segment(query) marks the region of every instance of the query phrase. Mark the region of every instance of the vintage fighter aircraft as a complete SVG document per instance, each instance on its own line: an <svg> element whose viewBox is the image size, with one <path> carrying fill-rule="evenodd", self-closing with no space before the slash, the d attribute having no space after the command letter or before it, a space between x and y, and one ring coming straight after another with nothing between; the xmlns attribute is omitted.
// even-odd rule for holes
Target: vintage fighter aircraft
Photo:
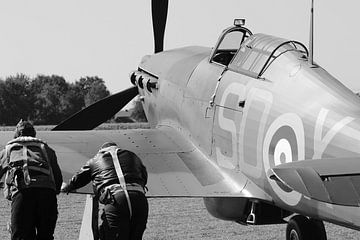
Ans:
<svg viewBox="0 0 360 240"><path fill-rule="evenodd" d="M354 229L360 230L360 99L352 92L312 60L312 50L308 51L305 45L299 42L258 33L254 34L244 26L244 21L236 20L232 26L222 32L214 48L198 47L188 47L163 51L163 42L168 0L152 1L155 42L155 54L143 57L137 70L131 74L131 81L135 86L98 102L76 114L55 127L53 132L39 132L38 135L56 149L66 180L91 157L96 153L100 145L106 141L115 141L121 147L134 151L142 158L149 172L148 197L202 197L208 211L215 217L243 224L270 224L287 223L286 239L326 239L326 233L322 220ZM136 94L140 97L151 128L145 129L110 131L90 131L123 108ZM3 133L1 139L2 146L11 138L11 134ZM78 192L91 193L91 188L85 187Z"/></svg>

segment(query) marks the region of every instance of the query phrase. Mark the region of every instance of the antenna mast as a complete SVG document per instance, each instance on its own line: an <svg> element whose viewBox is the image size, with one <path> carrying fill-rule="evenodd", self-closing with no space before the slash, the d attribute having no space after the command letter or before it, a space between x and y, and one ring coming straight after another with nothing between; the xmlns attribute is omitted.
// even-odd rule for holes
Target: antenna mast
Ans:
<svg viewBox="0 0 360 240"><path fill-rule="evenodd" d="M310 64L313 65L314 65L313 56L313 48L314 28L314 0L311 0L311 5L310 22L310 31L309 48L309 56Z"/></svg>

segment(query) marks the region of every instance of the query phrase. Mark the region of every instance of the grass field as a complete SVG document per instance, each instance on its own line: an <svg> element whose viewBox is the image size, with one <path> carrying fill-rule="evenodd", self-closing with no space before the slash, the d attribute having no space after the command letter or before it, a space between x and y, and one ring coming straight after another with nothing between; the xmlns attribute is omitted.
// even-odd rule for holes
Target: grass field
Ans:
<svg viewBox="0 0 360 240"><path fill-rule="evenodd" d="M194 198L177 198L170 199L166 198L152 199L148 199L150 208L147 229L144 235L144 240L168 240L195 239L210 240L214 239L227 240L268 240L285 239L285 231L286 225L248 226L244 226L231 222L219 220L209 215L204 207L202 199ZM85 195L69 194L71 195L60 194L58 198L59 210L59 216L55 233L55 240L74 240L78 238L85 200ZM330 224L326 224L329 240L337 240L341 239L348 240L356 240L360 239L360 232L348 229ZM0 240L9 240L10 238L6 230L6 224L10 216L10 204L5 200L1 198L0 205L0 212L1 216L0 225Z"/></svg>

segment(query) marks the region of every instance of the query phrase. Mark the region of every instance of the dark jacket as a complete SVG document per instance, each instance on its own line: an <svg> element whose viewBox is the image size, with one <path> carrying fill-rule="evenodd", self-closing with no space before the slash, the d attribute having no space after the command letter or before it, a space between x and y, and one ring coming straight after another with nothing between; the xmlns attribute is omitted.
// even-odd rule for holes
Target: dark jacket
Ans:
<svg viewBox="0 0 360 240"><path fill-rule="evenodd" d="M36 177L37 181L31 182L29 186L25 186L28 188L49 188L55 190L56 193L59 193L63 180L61 171L57 161L57 157L55 151L51 148L44 142L38 138L26 137L20 137L8 142L11 143L19 141L20 143L24 138L27 141L34 141L43 143L46 152L53 176L53 181L40 175ZM9 158L6 153L6 149L3 149L0 153L0 180L10 168L9 165ZM17 186L11 186L10 190L12 196L16 194L19 190ZM20 184L23 185L25 184Z"/></svg>
<svg viewBox="0 0 360 240"><path fill-rule="evenodd" d="M70 189L69 191L83 187L91 181L93 185L95 194L99 196L103 189L108 186L114 184L118 184L119 180L115 169L111 155L109 152L104 153L99 151L96 155L85 164L72 178L69 183L70 185ZM141 160L136 154L127 150L118 149L117 153L120 164L125 180L127 184L135 183L140 184L143 188L147 183L147 173L146 169Z"/></svg>

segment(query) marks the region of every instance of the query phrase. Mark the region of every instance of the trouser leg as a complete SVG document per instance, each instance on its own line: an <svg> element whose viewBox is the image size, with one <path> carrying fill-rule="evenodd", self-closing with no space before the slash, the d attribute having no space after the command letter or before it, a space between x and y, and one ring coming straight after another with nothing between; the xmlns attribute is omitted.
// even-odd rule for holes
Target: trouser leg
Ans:
<svg viewBox="0 0 360 240"><path fill-rule="evenodd" d="M35 200L32 193L30 189L25 189L15 195L12 200L11 207L11 240L31 240L35 239L34 210Z"/></svg>
<svg viewBox="0 0 360 240"><path fill-rule="evenodd" d="M57 206L57 200L56 195L54 191L50 189L38 189L38 193L37 198L38 198L37 213L36 230L37 228L37 240L54 240L54 233L57 219L58 215Z"/></svg>
<svg viewBox="0 0 360 240"><path fill-rule="evenodd" d="M134 191L130 191L129 193L131 201L132 208L133 214L130 225L130 239L133 240L141 240L144 232L145 231L148 217L148 203L147 199L143 193L138 192Z"/></svg>
<svg viewBox="0 0 360 240"><path fill-rule="evenodd" d="M129 211L125 194L122 192L117 194L113 197L117 200L114 204L107 204L104 206L104 210L102 218L101 232L104 233L105 237L104 239L108 240L112 239L121 240L128 240L130 235L130 222Z"/></svg>
<svg viewBox="0 0 360 240"><path fill-rule="evenodd" d="M141 240L146 227L148 216L148 202L144 194L139 192L133 191L129 191L130 198L132 207L132 217L130 221L129 210L127 200L124 192L120 192L115 194L114 198L116 202L113 204L106 204L104 207L103 218L102 216L103 221L101 227L101 232L104 233L106 240L110 239L123 240Z"/></svg>

